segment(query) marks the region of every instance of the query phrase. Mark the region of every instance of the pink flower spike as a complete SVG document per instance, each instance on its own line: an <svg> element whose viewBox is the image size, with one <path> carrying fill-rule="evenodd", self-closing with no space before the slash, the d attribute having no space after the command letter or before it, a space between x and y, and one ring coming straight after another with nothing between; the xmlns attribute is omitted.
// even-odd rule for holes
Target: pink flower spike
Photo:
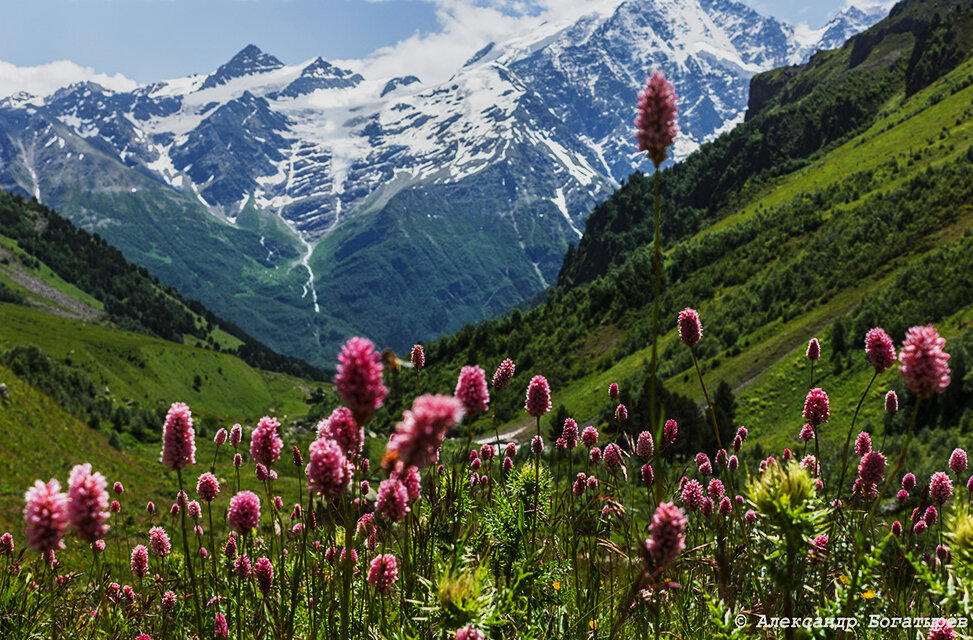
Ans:
<svg viewBox="0 0 973 640"><path fill-rule="evenodd" d="M870 434L866 432L860 432L856 439L855 446L856 454L860 457L864 455L872 450L872 444Z"/></svg>
<svg viewBox="0 0 973 640"><path fill-rule="evenodd" d="M905 381L906 387L919 398L927 398L944 391L950 382L950 370L947 364L950 356L942 350L946 342L932 325L911 327L908 332L899 355L900 365L899 370Z"/></svg>
<svg viewBox="0 0 973 640"><path fill-rule="evenodd" d="M868 331L865 338L865 349L869 364L875 369L877 373L882 373L891 367L894 363L896 359L896 354L893 341L889 335L880 327L876 327Z"/></svg>
<svg viewBox="0 0 973 640"><path fill-rule="evenodd" d="M377 409L381 407L388 392L382 381L383 366L379 355L371 341L360 337L353 337L346 342L338 356L339 364L335 384L344 404L350 408L358 425L365 425Z"/></svg>
<svg viewBox="0 0 973 640"><path fill-rule="evenodd" d="M411 353L411 364L416 371L421 370L425 364L424 350L421 344L415 344Z"/></svg>
<svg viewBox="0 0 973 640"><path fill-rule="evenodd" d="M639 95L637 116L635 120L636 136L639 151L646 151L649 158L657 169L665 160L668 148L672 145L679 130L676 120L677 111L675 90L672 84L668 82L661 71L655 70L649 79L644 89Z"/></svg>
<svg viewBox="0 0 973 640"><path fill-rule="evenodd" d="M392 522L397 522L403 519L410 510L408 505L409 499L407 487L397 478L392 477L381 482L376 503L376 512Z"/></svg>
<svg viewBox="0 0 973 640"><path fill-rule="evenodd" d="M616 400L619 396L619 389L618 384L613 382L609 386L609 396L612 401Z"/></svg>
<svg viewBox="0 0 973 640"><path fill-rule="evenodd" d="M333 440L326 438L319 438L310 444L309 453L309 461L305 469L305 473L309 484L309 489L328 499L338 498L345 492L351 481L352 471L343 451L339 444Z"/></svg>
<svg viewBox="0 0 973 640"><path fill-rule="evenodd" d="M644 546L648 556L657 570L669 566L685 548L685 537L684 530L689 521L681 510L671 502L659 504L654 513L649 528L649 539L645 541Z"/></svg>
<svg viewBox="0 0 973 640"><path fill-rule="evenodd" d="M486 412L489 407L489 396L485 371L477 365L472 365L461 368L454 394L463 404L466 414L473 417L482 412Z"/></svg>
<svg viewBox="0 0 973 640"><path fill-rule="evenodd" d="M403 413L403 420L396 425L396 431L390 438L382 463L383 467L390 470L397 467L406 468L413 465L422 469L436 460L437 452L442 445L446 432L460 422L463 416L463 404L453 396L427 394L416 398L413 402L412 408Z"/></svg>
<svg viewBox="0 0 973 640"><path fill-rule="evenodd" d="M322 421L318 427L318 438L325 438L333 440L340 446L345 456L353 459L361 453L364 442L364 431L363 427L358 426L350 409L340 405L334 409L328 418Z"/></svg>
<svg viewBox="0 0 973 640"><path fill-rule="evenodd" d="M258 526L260 517L260 500L256 494L250 491L241 491L231 498L227 516L228 525L245 536Z"/></svg>
<svg viewBox="0 0 973 640"><path fill-rule="evenodd" d="M269 467L279 459L283 443L277 432L280 422L275 418L266 416L260 419L251 436L251 444L250 451L252 459L257 463Z"/></svg>
<svg viewBox="0 0 973 640"><path fill-rule="evenodd" d="M812 338L809 342L807 349L806 355L809 360L813 361L817 361L820 357L820 346L818 341L816 338Z"/></svg>
<svg viewBox="0 0 973 640"><path fill-rule="evenodd" d="M383 554L376 556L372 561L367 576L367 580L378 592L387 592L391 589L393 584L397 581L398 573L397 565L395 556L391 554Z"/></svg>
<svg viewBox="0 0 973 640"><path fill-rule="evenodd" d="M551 394L548 382L544 376L540 375L536 375L531 380L528 386L526 397L525 408L529 415L538 418L550 411L551 407Z"/></svg>
<svg viewBox="0 0 973 640"><path fill-rule="evenodd" d="M24 512L27 542L28 547L40 553L44 553L64 548L63 538L67 528L68 521L67 512L68 496L60 491L60 484L53 478L46 484L39 480L25 493L26 506Z"/></svg>
<svg viewBox="0 0 973 640"><path fill-rule="evenodd" d="M949 467L957 476L966 470L968 465L967 453L962 448L956 448L952 453L949 460Z"/></svg>
<svg viewBox="0 0 973 640"><path fill-rule="evenodd" d="M804 410L804 417L808 424L814 427L829 421L830 414L829 407L829 400L827 395L821 388L814 388L807 394Z"/></svg>
<svg viewBox="0 0 973 640"><path fill-rule="evenodd" d="M137 545L133 550L131 556L131 568L134 575L140 579L144 578L148 573L148 553L146 547L143 545Z"/></svg>
<svg viewBox="0 0 973 640"><path fill-rule="evenodd" d="M68 502L68 519L80 540L90 543L103 537L108 530L108 526L104 524L109 518L109 502L107 489L107 482L102 474L93 472L90 462L72 467L69 479Z"/></svg>
<svg viewBox="0 0 973 640"><path fill-rule="evenodd" d="M932 500L941 505L947 501L951 497L953 489L952 483L948 475L943 472L936 472L931 477L929 485L929 495Z"/></svg>
<svg viewBox="0 0 973 640"><path fill-rule="evenodd" d="M494 389L499 391L505 388L509 383L515 372L515 364L508 358L503 361L498 367L494 375L492 382Z"/></svg>
<svg viewBox="0 0 973 640"><path fill-rule="evenodd" d="M699 342L703 333L699 316L695 310L688 307L678 314L678 327L680 338L685 345L693 347Z"/></svg>
<svg viewBox="0 0 973 640"><path fill-rule="evenodd" d="M898 400L897 395L894 390L890 390L886 395L885 400L885 408L886 412L891 413L895 413L898 409Z"/></svg>
<svg viewBox="0 0 973 640"><path fill-rule="evenodd" d="M663 430L663 439L667 445L672 445L676 439L678 431L678 423L674 420L670 419L665 422Z"/></svg>
<svg viewBox="0 0 973 640"><path fill-rule="evenodd" d="M615 418L619 421L623 421L627 420L628 416L628 412L626 406L623 404L619 404L616 409L615 414Z"/></svg>
<svg viewBox="0 0 973 640"><path fill-rule="evenodd" d="M180 402L176 402L171 405L163 427L163 440L162 461L165 466L172 470L180 470L191 464L195 464L195 436L192 417L189 407L185 404Z"/></svg>
<svg viewBox="0 0 973 640"><path fill-rule="evenodd" d="M209 472L204 472L198 479L196 490L199 497L206 502L212 502L219 493L220 487L219 482L215 475Z"/></svg>
<svg viewBox="0 0 973 640"><path fill-rule="evenodd" d="M636 455L643 460L647 460L652 457L654 450L654 443L652 435L649 431L642 431L638 437L636 445Z"/></svg>

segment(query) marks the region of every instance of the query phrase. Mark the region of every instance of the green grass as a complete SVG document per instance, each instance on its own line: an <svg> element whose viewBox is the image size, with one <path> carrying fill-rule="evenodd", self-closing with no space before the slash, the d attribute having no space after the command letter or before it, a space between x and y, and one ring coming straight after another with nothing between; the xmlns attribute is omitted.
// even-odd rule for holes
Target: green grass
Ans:
<svg viewBox="0 0 973 640"><path fill-rule="evenodd" d="M301 398L312 388L312 383L288 376L254 369L235 356L105 327L57 317L34 309L8 304L0 304L0 347L34 344L51 357L66 361L86 372L95 384L108 388L113 399L121 403L132 401L141 405L167 404L178 400L219 419L252 419L268 413L276 414L282 421L307 412ZM197 390L193 380L198 376L201 383Z"/></svg>

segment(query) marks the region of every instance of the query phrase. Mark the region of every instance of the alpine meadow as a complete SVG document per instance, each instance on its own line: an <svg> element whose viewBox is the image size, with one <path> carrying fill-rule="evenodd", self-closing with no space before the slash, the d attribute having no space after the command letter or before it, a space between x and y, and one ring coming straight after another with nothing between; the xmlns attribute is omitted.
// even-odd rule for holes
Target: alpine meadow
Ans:
<svg viewBox="0 0 973 640"><path fill-rule="evenodd" d="M973 300L973 1L909 0L864 10L849 5L820 30L792 26L731 0L606 0L541 21L559 3L469 4L536 27L482 47L444 84L413 75L385 78L360 59L289 66L251 44L213 73L117 90L86 82L0 100L0 555L0 638L120 640L503 640L850 639L954 640L973 637Z"/></svg>

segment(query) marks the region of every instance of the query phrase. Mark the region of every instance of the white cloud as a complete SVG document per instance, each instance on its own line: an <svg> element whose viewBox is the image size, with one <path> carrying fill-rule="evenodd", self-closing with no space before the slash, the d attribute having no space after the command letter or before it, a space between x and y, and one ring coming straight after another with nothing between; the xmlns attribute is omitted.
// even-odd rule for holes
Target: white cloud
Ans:
<svg viewBox="0 0 973 640"><path fill-rule="evenodd" d="M0 98L14 94L20 91L25 91L34 95L44 96L72 83L83 81L93 81L111 90L128 91L137 87L138 83L118 73L111 75L96 72L92 67L84 67L70 61L62 60L31 67L19 67L7 62L0 61Z"/></svg>
<svg viewBox="0 0 973 640"><path fill-rule="evenodd" d="M392 45L380 48L364 59L339 61L360 70L366 77L374 79L406 75L417 75L424 83L438 83L446 80L474 53L491 41L500 42L526 33L536 28L546 21L552 22L583 15L601 7L618 5L623 0L526 0L513 2L502 0L425 0L435 7L440 30L432 33L418 32Z"/></svg>

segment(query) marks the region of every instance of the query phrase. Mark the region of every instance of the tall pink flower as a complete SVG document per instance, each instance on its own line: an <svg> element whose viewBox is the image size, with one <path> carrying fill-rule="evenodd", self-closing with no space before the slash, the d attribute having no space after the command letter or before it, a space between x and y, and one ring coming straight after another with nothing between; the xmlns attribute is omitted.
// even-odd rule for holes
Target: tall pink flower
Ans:
<svg viewBox="0 0 973 640"><path fill-rule="evenodd" d="M220 487L219 482L215 475L209 472L204 472L198 479L196 490L200 498L207 502L212 502L219 493Z"/></svg>
<svg viewBox="0 0 973 640"><path fill-rule="evenodd" d="M950 457L949 462L949 467L954 473L958 475L967 469L968 464L967 453L962 448L955 448Z"/></svg>
<svg viewBox="0 0 973 640"><path fill-rule="evenodd" d="M57 480L52 479L46 484L39 480L24 494L26 505L24 511L27 543L30 548L40 553L44 553L64 548L63 537L67 528L67 508L68 496L60 491L60 485Z"/></svg>
<svg viewBox="0 0 973 640"><path fill-rule="evenodd" d="M695 510L699 508L703 499L703 487L697 480L689 480L682 486L681 497L682 502L691 510Z"/></svg>
<svg viewBox="0 0 973 640"><path fill-rule="evenodd" d="M411 362L414 369L418 371L424 367L425 361L424 351L421 344L415 344L411 353Z"/></svg>
<svg viewBox="0 0 973 640"><path fill-rule="evenodd" d="M679 130L676 120L677 111L675 90L672 84L667 81L664 74L658 70L653 72L644 89L639 95L637 116L634 123L637 129L636 136L639 151L645 151L657 169L666 158L668 147L672 145Z"/></svg>
<svg viewBox="0 0 973 640"><path fill-rule="evenodd" d="M397 478L392 477L381 482L376 503L376 512L393 522L401 521L410 510L408 506L409 497L407 487Z"/></svg>
<svg viewBox="0 0 973 640"><path fill-rule="evenodd" d="M948 363L950 355L944 352L945 339L940 337L934 326L914 326L908 331L899 356L901 363L899 369L907 388L920 398L927 398L944 390L951 381Z"/></svg>
<svg viewBox="0 0 973 640"><path fill-rule="evenodd" d="M814 388L807 394L804 410L804 418L812 427L816 427L821 424L828 422L830 417L829 404L829 399L825 391L819 388Z"/></svg>
<svg viewBox="0 0 973 640"><path fill-rule="evenodd" d="M604 460L607 467L611 468L615 468L621 465L622 461L622 456L621 451L617 444L611 443L606 446L604 453Z"/></svg>
<svg viewBox="0 0 973 640"><path fill-rule="evenodd" d="M577 424L573 418L567 418L564 424L561 437L563 438L568 449L572 449L576 447L579 436Z"/></svg>
<svg viewBox="0 0 973 640"><path fill-rule="evenodd" d="M628 414L627 407L623 404L619 404L616 409L615 416L616 420L621 421L627 420Z"/></svg>
<svg viewBox="0 0 973 640"><path fill-rule="evenodd" d="M326 438L319 438L310 444L309 453L309 461L305 470L309 485L309 489L329 499L340 497L345 491L350 483L352 475L350 466L339 444L333 440Z"/></svg>
<svg viewBox="0 0 973 640"><path fill-rule="evenodd" d="M318 438L326 437L337 442L346 456L358 456L362 451L364 440L364 428L357 425L350 409L340 406L335 408L328 418L322 421L318 429Z"/></svg>
<svg viewBox="0 0 973 640"><path fill-rule="evenodd" d="M895 413L898 409L898 402L897 395L894 390L890 390L886 395L885 400L885 408L888 413Z"/></svg>
<svg viewBox="0 0 973 640"><path fill-rule="evenodd" d="M815 361L820 358L820 344L816 338L812 338L809 342L807 349L806 355L809 360Z"/></svg>
<svg viewBox="0 0 973 640"><path fill-rule="evenodd" d="M544 376L540 375L536 375L531 380L528 386L526 396L525 409L531 416L539 418L551 410L551 394L548 382Z"/></svg>
<svg viewBox="0 0 973 640"><path fill-rule="evenodd" d="M648 460L653 455L654 449L654 443L652 435L649 431L642 431L638 437L636 445L636 453L642 460Z"/></svg>
<svg viewBox="0 0 973 640"><path fill-rule="evenodd" d="M407 468L411 466L423 468L435 460L438 450L442 445L446 432L462 420L463 406L459 400L451 396L426 394L415 398L411 410L403 411L403 420L397 424L395 433L391 436L382 463L384 468L391 469L396 467Z"/></svg>
<svg viewBox="0 0 973 640"><path fill-rule="evenodd" d="M466 414L473 417L478 413L487 411L489 406L489 394L484 370L478 365L462 366L458 379L454 394L463 404Z"/></svg>
<svg viewBox="0 0 973 640"><path fill-rule="evenodd" d="M609 396L612 401L616 400L619 396L619 389L618 384L613 382L609 386Z"/></svg>
<svg viewBox="0 0 973 640"><path fill-rule="evenodd" d="M684 530L688 520L680 508L669 502L660 504L656 509L652 517L652 521L649 527L649 539L643 544L656 570L669 566L685 548L685 539Z"/></svg>
<svg viewBox="0 0 973 640"><path fill-rule="evenodd" d="M253 565L253 573L257 580L259 590L265 597L271 595L273 584L273 577L274 573L271 561L266 557L260 557Z"/></svg>
<svg viewBox="0 0 973 640"><path fill-rule="evenodd" d="M101 473L93 473L90 462L72 467L69 478L68 503L68 519L81 541L90 543L104 536L109 528L104 524L109 518L109 499L106 480Z"/></svg>
<svg viewBox="0 0 973 640"><path fill-rule="evenodd" d="M882 454L876 451L870 451L861 458L859 469L859 476L863 485L866 489L878 485L884 476L886 468L886 459Z"/></svg>
<svg viewBox="0 0 973 640"><path fill-rule="evenodd" d="M134 575L140 579L145 577L148 573L148 551L144 545L137 545L133 550L131 556L131 568Z"/></svg>
<svg viewBox="0 0 973 640"><path fill-rule="evenodd" d="M881 327L875 327L867 332L865 339L865 349L869 364L875 369L877 373L882 373L894 364L896 356L893 340Z"/></svg>
<svg viewBox="0 0 973 640"><path fill-rule="evenodd" d="M375 411L381 407L387 394L387 390L382 382L383 366L379 355L371 341L360 337L353 337L346 342L339 355L338 372L335 381L338 392L344 402L351 410L357 423L363 425L367 423Z"/></svg>
<svg viewBox="0 0 973 640"><path fill-rule="evenodd" d="M234 448L238 447L242 440L242 426L238 423L233 425L230 431L229 436L230 443Z"/></svg>
<svg viewBox="0 0 973 640"><path fill-rule="evenodd" d="M168 536L163 528L157 526L150 529L148 533L151 551L158 557L165 557L171 552L171 544Z"/></svg>
<svg viewBox="0 0 973 640"><path fill-rule="evenodd" d="M498 391L504 389L508 384L512 378L515 372L515 364L508 358L501 362L494 375L492 382L494 389Z"/></svg>
<svg viewBox="0 0 973 640"><path fill-rule="evenodd" d="M703 333L699 316L695 310L689 307L678 313L678 327L680 338L685 345L693 347L699 342Z"/></svg>
<svg viewBox="0 0 973 640"><path fill-rule="evenodd" d="M259 420L257 425L252 434L250 451L252 459L258 463L269 467L279 459L283 443L277 432L280 422L275 418L265 416Z"/></svg>
<svg viewBox="0 0 973 640"><path fill-rule="evenodd" d="M195 436L192 417L189 407L184 403L176 402L171 405L163 427L163 439L162 462L168 468L174 470L180 470L191 464L195 464Z"/></svg>
<svg viewBox="0 0 973 640"><path fill-rule="evenodd" d="M949 476L943 472L936 472L931 477L929 485L929 495L932 500L941 505L947 501L952 494L953 487Z"/></svg>
<svg viewBox="0 0 973 640"><path fill-rule="evenodd" d="M371 563L367 577L367 582L381 592L387 592L397 580L398 574L397 564L395 556L391 554L382 554L375 557Z"/></svg>
<svg viewBox="0 0 973 640"><path fill-rule="evenodd" d="M667 445L672 445L676 439L678 431L678 425L676 421L672 419L670 419L665 422L663 430L663 439Z"/></svg>
<svg viewBox="0 0 973 640"><path fill-rule="evenodd" d="M222 447L225 443L227 439L228 435L227 429L221 427L216 433L214 437L214 443L217 448Z"/></svg>
<svg viewBox="0 0 973 640"><path fill-rule="evenodd" d="M584 446L590 449L596 445L599 437L597 429L593 426L587 426L582 432L581 441Z"/></svg>
<svg viewBox="0 0 973 640"><path fill-rule="evenodd" d="M258 527L260 516L260 499L254 492L244 490L239 492L231 498L227 516L228 524L235 530L244 535Z"/></svg>

